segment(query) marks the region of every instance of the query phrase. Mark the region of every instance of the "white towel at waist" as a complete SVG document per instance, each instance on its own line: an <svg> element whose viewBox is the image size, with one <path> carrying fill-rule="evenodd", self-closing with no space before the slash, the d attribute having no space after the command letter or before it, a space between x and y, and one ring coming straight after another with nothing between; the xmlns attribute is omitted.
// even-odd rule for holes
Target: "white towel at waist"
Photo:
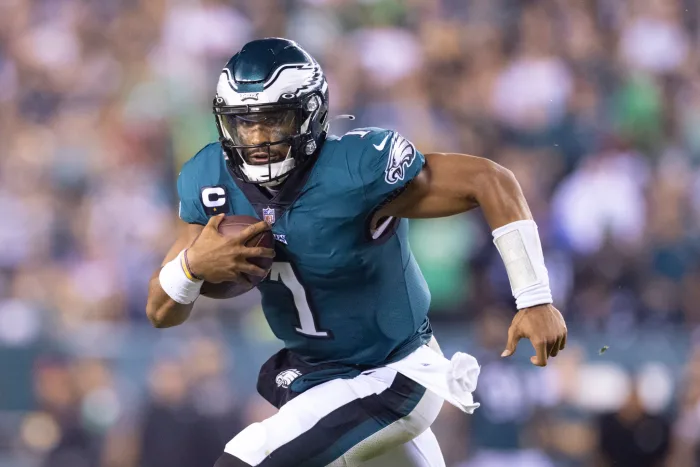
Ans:
<svg viewBox="0 0 700 467"><path fill-rule="evenodd" d="M443 356L434 338L429 345L424 345L403 359L387 366L420 384L463 411L470 414L481 405L473 400L472 392L476 389L477 381L480 372L480 368L475 358L469 354L458 352L449 360Z"/></svg>

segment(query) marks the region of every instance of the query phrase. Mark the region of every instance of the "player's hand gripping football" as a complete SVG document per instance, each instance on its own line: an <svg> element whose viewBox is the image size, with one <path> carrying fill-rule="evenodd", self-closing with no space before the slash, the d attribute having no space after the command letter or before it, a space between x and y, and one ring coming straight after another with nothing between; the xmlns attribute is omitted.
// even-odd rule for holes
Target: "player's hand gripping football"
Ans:
<svg viewBox="0 0 700 467"><path fill-rule="evenodd" d="M525 338L530 340L536 352L535 356L531 357L529 361L538 366L546 366L548 357L554 357L566 346L567 328L563 316L555 307L550 304L521 309L515 316L508 331L508 338L506 348L500 356L507 357L515 353L519 339Z"/></svg>
<svg viewBox="0 0 700 467"><path fill-rule="evenodd" d="M189 265L192 273L208 282L219 283L228 281L245 283L249 282L243 273L255 276L264 277L267 271L249 262L248 259L258 257L274 258L275 254L273 249L261 247L249 247L245 245L248 240L262 232L270 230L270 225L264 222L260 222L249 226L242 230L238 235L227 237L218 232L219 225L225 216L221 214L210 218L207 224L187 252Z"/></svg>

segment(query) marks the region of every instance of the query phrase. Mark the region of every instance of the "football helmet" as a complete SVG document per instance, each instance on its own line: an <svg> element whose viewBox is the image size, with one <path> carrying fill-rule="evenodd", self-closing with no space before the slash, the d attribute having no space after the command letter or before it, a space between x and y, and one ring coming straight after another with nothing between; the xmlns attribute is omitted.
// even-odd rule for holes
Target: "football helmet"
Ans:
<svg viewBox="0 0 700 467"><path fill-rule="evenodd" d="M320 65L295 42L280 38L267 38L249 42L228 61L219 78L213 108L221 143L230 168L237 177L247 182L272 188L284 181L291 171L301 166L324 143L328 130L328 85Z"/></svg>

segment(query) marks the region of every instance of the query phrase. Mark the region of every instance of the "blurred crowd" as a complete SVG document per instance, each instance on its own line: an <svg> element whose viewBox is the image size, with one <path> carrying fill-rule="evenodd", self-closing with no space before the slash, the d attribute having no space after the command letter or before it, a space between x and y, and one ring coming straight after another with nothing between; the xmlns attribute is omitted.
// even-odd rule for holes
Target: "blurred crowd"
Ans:
<svg viewBox="0 0 700 467"><path fill-rule="evenodd" d="M521 343L518 360L499 360L514 305L503 266L479 212L444 219L412 222L411 244L434 294L431 316L443 348L472 352L483 364L477 397L483 406L470 418L446 406L435 428L450 466L473 467L700 466L700 346L695 345L700 309L700 3L689 0L1 0L0 17L0 467L119 467L210 466L240 427L269 415L272 409L253 393L257 367L277 346L264 324L255 292L228 303L201 299L192 321L175 330L151 330L144 315L147 282L173 240L177 226L175 180L181 164L217 136L211 109L216 79L227 59L248 40L274 35L295 39L319 60L330 82L331 115L354 114L356 121L334 120L330 130L338 135L354 127L379 126L399 130L423 152L461 152L492 158L516 173L538 224L557 306L567 318L571 343L544 371L528 366L529 343Z"/></svg>

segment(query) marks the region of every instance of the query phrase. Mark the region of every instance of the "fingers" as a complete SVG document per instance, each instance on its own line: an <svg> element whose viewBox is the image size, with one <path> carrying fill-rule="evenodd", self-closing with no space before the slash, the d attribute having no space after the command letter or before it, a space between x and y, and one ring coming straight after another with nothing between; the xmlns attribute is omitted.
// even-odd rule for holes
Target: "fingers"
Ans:
<svg viewBox="0 0 700 467"><path fill-rule="evenodd" d="M532 343L536 351L536 356L531 358L532 363L538 366L546 366L548 357L556 357L560 351L564 349L566 342L567 334L565 333L556 339L546 340L541 342L537 341Z"/></svg>
<svg viewBox="0 0 700 467"><path fill-rule="evenodd" d="M567 336L567 332L565 329L563 333L560 336L555 343L552 348L550 354L552 357L556 357L560 351L564 350L564 349L566 345Z"/></svg>
<svg viewBox="0 0 700 467"><path fill-rule="evenodd" d="M246 261L244 261L236 266L236 271L254 276L261 277L265 277L269 271L261 268L253 264Z"/></svg>
<svg viewBox="0 0 700 467"><path fill-rule="evenodd" d="M552 344L548 346L548 353L550 357L556 357L558 354L560 349L561 341L562 338L558 338L560 339L555 340Z"/></svg>
<svg viewBox="0 0 700 467"><path fill-rule="evenodd" d="M262 221L255 224L249 226L242 230L237 237L237 240L241 240L244 242L249 239L265 231L270 230L271 226L265 222Z"/></svg>
<svg viewBox="0 0 700 467"><path fill-rule="evenodd" d="M519 311L510 328L517 327L519 337L530 339L536 354L530 358L532 364L543 367L547 365L548 357L555 357L565 348L567 337L567 330L565 322L560 312L551 305L540 305ZM507 347L502 355L507 356L513 353L515 347L511 350ZM515 331L509 328L509 345L511 345L512 338Z"/></svg>
<svg viewBox="0 0 700 467"><path fill-rule="evenodd" d="M239 274L236 279L235 282L239 284L243 284L252 288L254 286L253 285L249 278L244 274Z"/></svg>
<svg viewBox="0 0 700 467"><path fill-rule="evenodd" d="M220 224L225 217L224 213L214 216L210 217L207 223L206 227L208 227L212 228L216 231L218 231L219 224Z"/></svg>
<svg viewBox="0 0 700 467"><path fill-rule="evenodd" d="M547 342L543 340L544 341L537 341L531 342L536 352L535 356L530 358L530 360L534 365L539 366L546 366L547 362L547 346L548 346Z"/></svg>
<svg viewBox="0 0 700 467"><path fill-rule="evenodd" d="M262 257L265 258L275 258L275 250L270 248L258 247L246 247L242 249L241 256L248 258Z"/></svg>
<svg viewBox="0 0 700 467"><path fill-rule="evenodd" d="M516 350L518 342L520 339L520 335L519 335L515 326L511 325L508 331L508 338L505 350L502 352L501 357L507 357L513 354Z"/></svg>

